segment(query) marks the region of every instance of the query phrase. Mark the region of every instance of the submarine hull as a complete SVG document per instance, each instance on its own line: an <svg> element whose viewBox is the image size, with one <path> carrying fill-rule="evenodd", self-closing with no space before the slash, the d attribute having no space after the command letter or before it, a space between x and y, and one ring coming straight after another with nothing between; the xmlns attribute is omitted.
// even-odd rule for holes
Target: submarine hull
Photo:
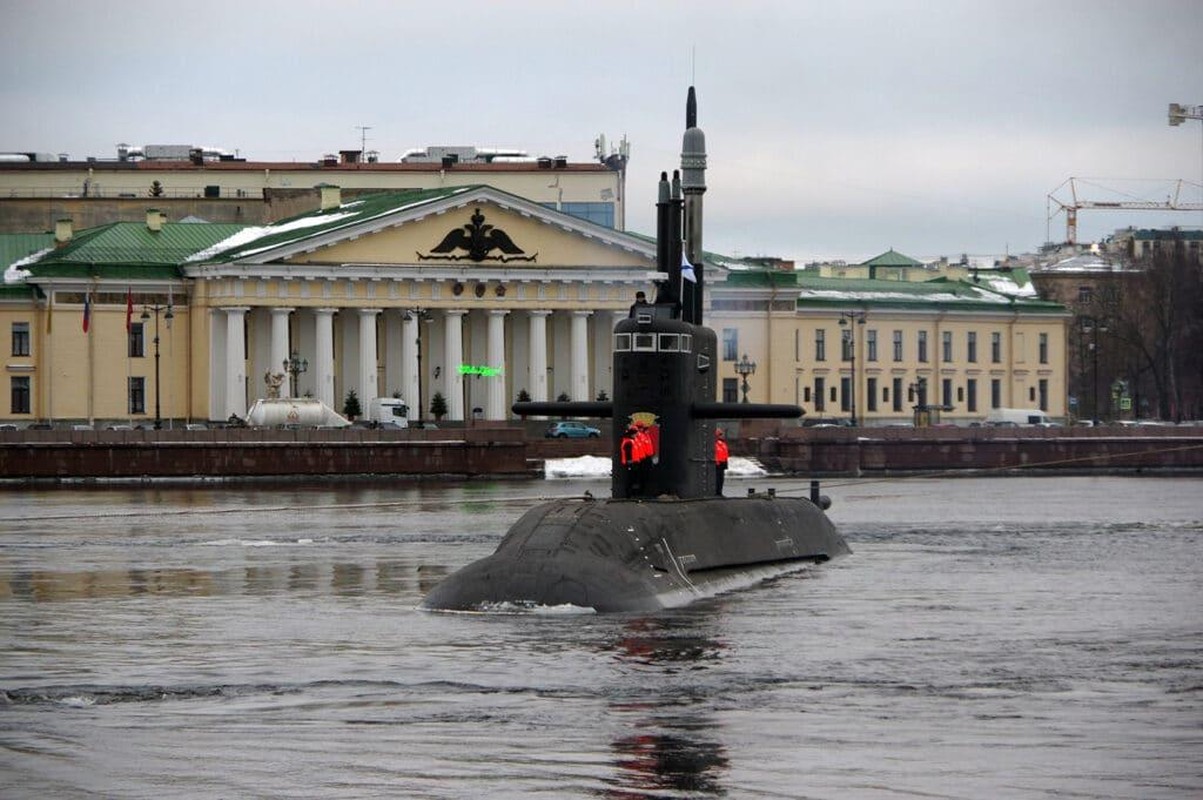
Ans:
<svg viewBox="0 0 1203 800"><path fill-rule="evenodd" d="M427 596L422 607L434 610L480 611L507 606L576 606L601 612L650 611L678 605L757 577L820 562L849 553L849 547L823 512L808 500L760 495L745 498L565 500L548 502L531 509L513 525L493 554L474 562L448 577Z"/></svg>

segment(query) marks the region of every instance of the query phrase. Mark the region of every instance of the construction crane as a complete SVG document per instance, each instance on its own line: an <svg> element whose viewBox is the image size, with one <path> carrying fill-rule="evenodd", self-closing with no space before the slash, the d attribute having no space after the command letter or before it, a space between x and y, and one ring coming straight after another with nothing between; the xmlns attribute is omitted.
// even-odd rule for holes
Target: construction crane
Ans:
<svg viewBox="0 0 1203 800"><path fill-rule="evenodd" d="M1181 211L1203 211L1203 202L1182 201L1182 191L1184 187L1192 187L1203 193L1203 185L1182 179L1158 181L1164 189L1173 187L1164 200L1154 200L1142 199L1124 192L1099 185L1093 180L1119 180L1115 179L1094 179L1070 177L1048 195L1048 221L1062 211L1066 214L1066 243L1072 245L1077 244L1077 211L1085 209L1118 210ZM1118 200L1087 200L1079 197L1078 187L1080 183L1087 184L1104 191L1125 196L1130 199ZM1067 188L1070 196L1068 201L1058 197Z"/></svg>

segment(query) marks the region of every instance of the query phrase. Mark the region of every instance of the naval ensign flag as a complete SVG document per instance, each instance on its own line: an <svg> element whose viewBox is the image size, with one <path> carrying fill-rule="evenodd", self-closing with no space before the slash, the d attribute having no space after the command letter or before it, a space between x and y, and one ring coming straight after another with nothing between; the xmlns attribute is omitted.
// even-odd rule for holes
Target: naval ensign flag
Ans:
<svg viewBox="0 0 1203 800"><path fill-rule="evenodd" d="M696 284L697 282L697 277L694 271L693 266L687 259L684 253L682 253L681 275L683 279Z"/></svg>

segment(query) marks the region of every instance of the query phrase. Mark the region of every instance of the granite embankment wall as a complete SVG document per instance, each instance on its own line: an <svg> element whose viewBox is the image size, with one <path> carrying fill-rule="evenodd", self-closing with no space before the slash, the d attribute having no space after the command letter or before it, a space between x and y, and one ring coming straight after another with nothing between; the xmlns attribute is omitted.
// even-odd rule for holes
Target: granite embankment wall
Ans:
<svg viewBox="0 0 1203 800"><path fill-rule="evenodd" d="M538 427L482 426L456 429L385 431L361 429L315 430L11 431L0 432L0 483L13 487L36 482L106 480L279 478L283 479L375 476L436 477L529 477L539 475L544 459L609 454L609 432L594 440L544 440ZM745 423L731 425L732 453L756 458L772 471L798 475L839 476L931 473L950 471L992 471L1002 474L1013 470L1085 473L1203 473L1203 429L1175 427L1138 429L1103 428L1093 429L805 429Z"/></svg>

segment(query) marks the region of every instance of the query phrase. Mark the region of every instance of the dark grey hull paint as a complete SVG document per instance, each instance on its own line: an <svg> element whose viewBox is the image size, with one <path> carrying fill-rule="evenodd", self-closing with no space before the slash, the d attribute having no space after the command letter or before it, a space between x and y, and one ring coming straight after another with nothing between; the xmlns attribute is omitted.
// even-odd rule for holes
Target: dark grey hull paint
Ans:
<svg viewBox="0 0 1203 800"><path fill-rule="evenodd" d="M759 572L821 562L849 553L849 547L823 512L808 500L761 495L744 498L709 498L686 500L564 500L545 503L530 510L515 523L493 554L469 565L447 578L424 600L424 608L443 610L487 610L506 604L521 606L577 606L602 612L649 611L677 605L712 592L717 585L741 576L753 577Z"/></svg>

